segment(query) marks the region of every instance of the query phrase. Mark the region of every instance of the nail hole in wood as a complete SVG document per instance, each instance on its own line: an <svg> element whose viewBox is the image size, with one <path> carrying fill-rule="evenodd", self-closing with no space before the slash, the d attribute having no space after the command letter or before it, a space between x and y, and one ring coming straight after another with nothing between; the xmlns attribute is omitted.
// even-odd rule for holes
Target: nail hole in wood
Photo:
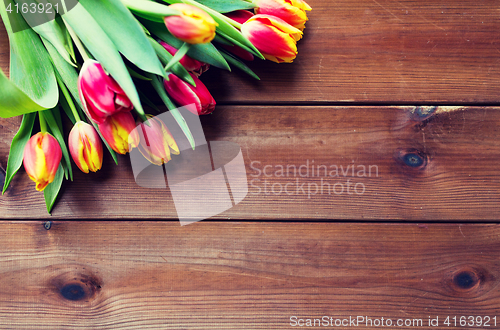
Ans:
<svg viewBox="0 0 500 330"><path fill-rule="evenodd" d="M52 221L47 221L44 223L44 227L46 230L50 230L52 225Z"/></svg>

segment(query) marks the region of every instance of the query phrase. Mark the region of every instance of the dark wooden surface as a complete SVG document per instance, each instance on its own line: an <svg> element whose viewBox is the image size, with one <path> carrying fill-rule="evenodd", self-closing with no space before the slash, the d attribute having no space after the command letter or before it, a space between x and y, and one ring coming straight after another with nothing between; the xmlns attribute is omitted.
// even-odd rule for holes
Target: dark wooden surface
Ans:
<svg viewBox="0 0 500 330"><path fill-rule="evenodd" d="M134 183L128 158L122 156L117 167L107 155L101 172L85 176L75 168L75 181L65 186L51 216L47 216L42 195L21 169L6 194L0 198L0 271L0 329L291 329L290 316L306 319L326 316L338 319L361 316L377 319L421 319L427 329L429 318L439 317L439 329L482 327L444 325L445 317L497 317L496 328L500 327L499 254L500 177L498 173L500 108L500 21L498 1L423 1L359 0L351 1L309 0L313 9L295 63L286 65L257 62L250 64L263 79L258 83L239 73L225 73L212 68L202 77L219 104L214 114L201 119L208 140L236 142L242 147L250 193L240 204L210 220L180 227L169 189L144 189ZM333 176L285 177L275 174L279 166L302 165L308 165L377 166L378 176ZM347 179L365 186L364 194L307 194L308 184L346 184ZM9 144L19 125L20 118L0 119L0 168L6 166ZM8 73L8 40L0 25L0 68ZM307 188L292 195L272 193L297 179ZM271 176L257 175L267 165L272 166ZM104 219L135 220L109 222Z"/></svg>

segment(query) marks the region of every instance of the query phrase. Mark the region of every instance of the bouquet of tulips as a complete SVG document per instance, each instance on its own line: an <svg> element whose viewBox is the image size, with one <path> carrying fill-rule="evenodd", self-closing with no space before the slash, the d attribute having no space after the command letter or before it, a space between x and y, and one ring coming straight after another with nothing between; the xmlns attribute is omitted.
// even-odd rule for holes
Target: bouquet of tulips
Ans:
<svg viewBox="0 0 500 330"><path fill-rule="evenodd" d="M185 106L197 116L213 113L216 103L199 77L211 66L227 70L233 66L259 79L245 63L256 58L289 63L297 56L296 42L301 39L307 17L305 12L312 9L302 0L157 0L1 0L0 13L9 37L11 50L10 81L0 69L0 118L23 115L20 127L11 144L3 192L7 189L14 175L23 164L28 175L36 184L36 190L43 191L49 214L64 181L73 179L71 159L81 171L87 173L101 170L105 148L117 163L117 154L125 154L136 147L152 164L161 165L171 160L171 154L179 154L179 149L169 130L162 121L145 112L145 108L160 111L140 87L149 86L158 94L194 148L194 140L189 128L177 107ZM68 135L64 133L62 113L73 123ZM41 132L33 134L37 116Z"/></svg>

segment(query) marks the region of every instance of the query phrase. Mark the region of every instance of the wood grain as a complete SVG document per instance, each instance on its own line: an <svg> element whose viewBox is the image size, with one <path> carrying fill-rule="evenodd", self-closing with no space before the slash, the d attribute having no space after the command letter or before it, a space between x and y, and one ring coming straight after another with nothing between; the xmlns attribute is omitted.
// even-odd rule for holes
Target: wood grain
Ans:
<svg viewBox="0 0 500 330"><path fill-rule="evenodd" d="M496 1L450 0L432 0L423 2L412 0L308 0L313 9L310 13L304 38L299 43L299 56L293 64L277 64L270 62L255 61L251 66L262 79L259 83L236 71L230 74L216 69L209 70L203 79L219 103L249 103L256 104L328 102L352 102L394 104L476 103L499 104L500 74L500 20ZM2 26L0 36L0 67L5 71L8 65L6 58L8 52Z"/></svg>
<svg viewBox="0 0 500 330"><path fill-rule="evenodd" d="M361 316L388 319L424 319L439 317L441 330L446 316L499 316L500 296L498 289L500 272L498 260L500 227L496 225L388 225L272 223L235 223L203 222L181 228L177 223L159 222L53 222L50 230L45 230L42 221L2 223L0 255L0 329L290 329L290 317L308 318Z"/></svg>
<svg viewBox="0 0 500 330"><path fill-rule="evenodd" d="M207 141L232 141L241 146L246 168L249 191L247 197L238 205L214 218L217 219L298 219L302 220L327 219L350 220L447 220L497 221L500 215L500 177L498 171L500 148L498 133L500 125L500 111L494 107L329 107L325 106L291 107L221 106L211 116L202 117ZM177 215L169 189L151 189L139 187L134 181L129 158L122 156L117 167L107 155L103 169L96 174L84 175L75 168L75 180L64 185L61 198L55 207L52 216L56 218L176 219ZM35 191L34 186L22 169L5 195L0 198L0 215L10 219L47 217L42 194ZM7 159L8 142L16 129L2 129L0 139L6 142L0 146L0 157ZM10 120L1 120L0 125L15 128Z"/></svg>

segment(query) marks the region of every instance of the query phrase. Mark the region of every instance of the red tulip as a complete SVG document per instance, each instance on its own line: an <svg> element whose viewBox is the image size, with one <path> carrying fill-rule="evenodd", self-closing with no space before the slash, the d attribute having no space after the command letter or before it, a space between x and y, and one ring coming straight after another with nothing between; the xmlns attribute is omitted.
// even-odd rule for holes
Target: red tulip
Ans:
<svg viewBox="0 0 500 330"><path fill-rule="evenodd" d="M184 56L183 56L179 62L182 66L183 65L186 70L193 73L194 74L199 77L202 73L207 71L209 69L210 65L206 63L201 62L190 57L186 55ZM172 55L176 55L175 54L178 50L174 47L160 40L160 44Z"/></svg>
<svg viewBox="0 0 500 330"><path fill-rule="evenodd" d="M302 31L305 27L305 22L308 20L306 12L311 10L311 8L305 1L301 0L254 0L254 4L258 6L255 10L255 14L261 14L272 15L278 17L282 19L286 22Z"/></svg>
<svg viewBox="0 0 500 330"><path fill-rule="evenodd" d="M279 63L283 62L290 63L296 58L297 52L296 42L302 38L302 31L292 26L281 19L270 15L259 14L252 17L242 25L241 32L262 54L266 59Z"/></svg>
<svg viewBox="0 0 500 330"><path fill-rule="evenodd" d="M39 132L30 138L24 149L23 165L28 175L36 184L36 190L43 191L54 179L62 157L62 151L60 146L56 139L53 136L46 132Z"/></svg>
<svg viewBox="0 0 500 330"><path fill-rule="evenodd" d="M164 86L168 94L181 106L187 106L191 104L195 104L195 107L188 107L189 110L195 114L200 115L208 114L214 111L216 103L214 99L206 87L195 75L191 74L191 75L195 82L196 88L185 82L173 74L169 74L167 79L164 80Z"/></svg>
<svg viewBox="0 0 500 330"><path fill-rule="evenodd" d="M73 127L69 135L68 141L70 153L75 163L82 172L87 173L90 171L95 172L100 169L101 169L103 160L103 149L101 140L94 127L82 121L78 121Z"/></svg>
<svg viewBox="0 0 500 330"><path fill-rule="evenodd" d="M137 147L139 140L134 119L130 112L120 112L108 117L104 122L98 125L101 134L113 150L120 154L125 154L130 151L133 147Z"/></svg>
<svg viewBox="0 0 500 330"><path fill-rule="evenodd" d="M171 160L171 153L178 155L180 152L178 147L171 133L163 122L156 117L148 116L147 124L141 123L138 128L140 138L140 142L138 148L142 155L153 164L157 165L161 165Z"/></svg>
<svg viewBox="0 0 500 330"><path fill-rule="evenodd" d="M170 8L175 9L181 12L181 15L172 16L168 16L164 18L165 25L172 35L181 40L190 44L208 43L214 39L217 24L211 16L201 9L194 6L182 3L176 3L169 6Z"/></svg>
<svg viewBox="0 0 500 330"><path fill-rule="evenodd" d="M105 121L107 117L121 111L130 111L133 107L132 103L124 92L114 79L105 72L100 63L93 60L87 60L83 65L78 80L79 95L85 110L90 119L97 123L101 123Z"/></svg>

